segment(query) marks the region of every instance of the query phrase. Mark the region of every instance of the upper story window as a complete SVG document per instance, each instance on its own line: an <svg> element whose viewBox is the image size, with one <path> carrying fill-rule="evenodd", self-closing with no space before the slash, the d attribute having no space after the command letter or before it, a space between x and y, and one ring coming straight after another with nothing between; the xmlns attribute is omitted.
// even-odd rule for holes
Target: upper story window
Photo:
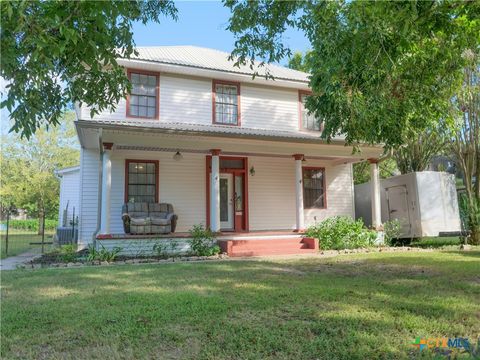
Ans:
<svg viewBox="0 0 480 360"><path fill-rule="evenodd" d="M322 209L326 208L326 197L325 174L325 168L305 167L303 169L303 194L304 208L307 209L314 208L318 208Z"/></svg>
<svg viewBox="0 0 480 360"><path fill-rule="evenodd" d="M300 119L301 129L308 130L317 131L321 131L321 127L319 119L315 118L314 114L308 112L307 108L305 106L308 96L312 94L308 92L299 92Z"/></svg>
<svg viewBox="0 0 480 360"><path fill-rule="evenodd" d="M234 125L240 125L240 85L236 83L213 81L213 123L217 124Z"/></svg>
<svg viewBox="0 0 480 360"><path fill-rule="evenodd" d="M158 99L159 95L158 78L158 74L132 70L128 72L128 75L132 85L132 89L127 99L127 116L135 117L158 119Z"/></svg>

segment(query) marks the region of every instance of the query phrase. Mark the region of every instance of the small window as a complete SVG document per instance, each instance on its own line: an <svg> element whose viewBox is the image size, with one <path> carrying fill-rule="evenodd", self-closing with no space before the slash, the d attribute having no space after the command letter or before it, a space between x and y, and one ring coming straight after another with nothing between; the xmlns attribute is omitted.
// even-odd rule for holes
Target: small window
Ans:
<svg viewBox="0 0 480 360"><path fill-rule="evenodd" d="M320 123L322 122L315 118L314 114L309 113L307 108L305 106L307 99L310 94L301 92L299 96L300 100L300 105L301 111L300 109L301 123L302 129L316 131L320 131L321 129Z"/></svg>
<svg viewBox="0 0 480 360"><path fill-rule="evenodd" d="M238 84L224 83L213 82L214 99L213 118L213 122L218 124L233 125L239 125L239 102L240 90Z"/></svg>
<svg viewBox="0 0 480 360"><path fill-rule="evenodd" d="M153 203L158 202L158 183L158 161L146 160L145 161L139 160L127 160L126 167L126 202L142 202Z"/></svg>
<svg viewBox="0 0 480 360"><path fill-rule="evenodd" d="M325 170L322 168L303 168L303 192L304 208L308 209L311 208L326 208L325 178Z"/></svg>
<svg viewBox="0 0 480 360"><path fill-rule="evenodd" d="M158 88L158 76L156 75L131 72L129 76L131 82L132 88L131 92L129 96L128 116L147 118L157 118Z"/></svg>

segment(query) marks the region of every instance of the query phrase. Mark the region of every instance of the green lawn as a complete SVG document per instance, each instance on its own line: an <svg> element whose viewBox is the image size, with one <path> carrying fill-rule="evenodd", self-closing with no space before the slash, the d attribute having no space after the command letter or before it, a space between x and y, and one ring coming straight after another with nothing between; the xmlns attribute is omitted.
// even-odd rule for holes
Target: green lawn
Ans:
<svg viewBox="0 0 480 360"><path fill-rule="evenodd" d="M9 229L8 252L8 257L17 255L25 252L31 250L41 251L41 245L30 245L30 243L35 242L42 242L42 236L32 231L16 229ZM6 250L6 233L3 229L0 232L0 258L3 259L7 257ZM53 232L51 231L45 234L45 242L51 242L52 240ZM48 246L45 246L45 249L48 249Z"/></svg>
<svg viewBox="0 0 480 360"><path fill-rule="evenodd" d="M398 359L417 358L420 352L410 345L416 337L468 337L473 341L480 333L480 250L466 252L446 251L360 254L327 258L317 257L289 260L272 259L264 260L117 266L11 271L2 273L1 342L1 358L6 359L142 359ZM424 349L421 358L429 358L433 354Z"/></svg>

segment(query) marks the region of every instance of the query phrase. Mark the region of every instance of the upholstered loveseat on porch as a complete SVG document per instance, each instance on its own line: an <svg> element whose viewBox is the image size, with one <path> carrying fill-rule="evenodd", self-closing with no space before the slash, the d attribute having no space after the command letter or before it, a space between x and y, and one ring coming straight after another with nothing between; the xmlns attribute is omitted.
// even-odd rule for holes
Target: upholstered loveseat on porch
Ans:
<svg viewBox="0 0 480 360"><path fill-rule="evenodd" d="M125 233L130 234L167 234L175 231L178 216L174 214L173 205L166 203L125 203L122 208L122 217Z"/></svg>

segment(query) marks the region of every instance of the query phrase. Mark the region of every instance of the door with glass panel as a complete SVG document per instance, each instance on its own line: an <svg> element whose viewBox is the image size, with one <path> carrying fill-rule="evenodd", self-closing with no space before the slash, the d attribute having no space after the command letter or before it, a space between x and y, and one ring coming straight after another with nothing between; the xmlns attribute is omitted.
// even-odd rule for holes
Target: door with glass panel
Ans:
<svg viewBox="0 0 480 360"><path fill-rule="evenodd" d="M233 230L234 226L233 195L234 195L233 188L233 174L227 173L221 173L220 176L220 222L221 230Z"/></svg>

